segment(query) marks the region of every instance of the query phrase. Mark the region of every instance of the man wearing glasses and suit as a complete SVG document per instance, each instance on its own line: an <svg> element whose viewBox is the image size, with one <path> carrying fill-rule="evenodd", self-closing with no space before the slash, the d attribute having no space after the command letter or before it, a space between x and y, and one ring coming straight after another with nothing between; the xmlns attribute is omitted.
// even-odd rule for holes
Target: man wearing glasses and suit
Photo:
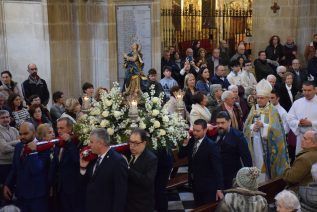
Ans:
<svg viewBox="0 0 317 212"><path fill-rule="evenodd" d="M147 149L146 146L148 139L147 132L141 129L134 129L131 134L128 142L130 147L131 155L128 161L129 165L128 176L128 190L126 212L153 212L155 204L154 187L155 178L157 169L157 158L154 153Z"/></svg>

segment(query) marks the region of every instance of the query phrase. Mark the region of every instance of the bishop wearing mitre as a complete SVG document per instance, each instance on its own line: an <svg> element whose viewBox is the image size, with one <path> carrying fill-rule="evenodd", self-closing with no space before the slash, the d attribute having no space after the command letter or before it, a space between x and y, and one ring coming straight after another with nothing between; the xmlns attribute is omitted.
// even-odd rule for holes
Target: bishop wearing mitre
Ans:
<svg viewBox="0 0 317 212"><path fill-rule="evenodd" d="M282 175L284 171L289 165L289 161L283 124L278 112L269 101L269 97L272 90L270 83L263 78L256 86L256 98L257 102L251 109L244 126L244 134L248 142L249 149L251 153L254 165L261 170L260 181L265 181Z"/></svg>

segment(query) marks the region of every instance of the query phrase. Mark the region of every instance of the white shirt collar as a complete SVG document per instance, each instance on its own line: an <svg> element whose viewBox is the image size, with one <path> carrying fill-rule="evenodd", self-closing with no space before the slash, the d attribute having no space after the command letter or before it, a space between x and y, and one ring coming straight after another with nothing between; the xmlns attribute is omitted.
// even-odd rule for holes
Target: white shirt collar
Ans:
<svg viewBox="0 0 317 212"><path fill-rule="evenodd" d="M106 152L105 150L105 153L101 155L98 155L98 157L101 157L100 162L100 164L110 149L109 147Z"/></svg>

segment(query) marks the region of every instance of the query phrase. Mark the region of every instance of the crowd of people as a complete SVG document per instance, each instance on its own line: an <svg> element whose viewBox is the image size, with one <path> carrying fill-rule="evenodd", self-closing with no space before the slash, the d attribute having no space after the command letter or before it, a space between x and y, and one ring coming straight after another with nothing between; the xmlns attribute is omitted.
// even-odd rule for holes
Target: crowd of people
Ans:
<svg viewBox="0 0 317 212"><path fill-rule="evenodd" d="M286 190L276 196L277 211L283 211L282 208L292 211L312 211L317 210L316 200L311 194L317 192L316 185L317 142L317 99L316 95L317 67L317 33L305 50L306 65L300 62L294 40L289 37L283 46L279 37L275 35L270 39L268 47L258 53L258 58L253 61L243 42L238 45L236 52L231 53L226 41L220 41L219 48L214 48L211 54L201 47L199 41L194 43L194 48L187 48L185 57L173 47L163 52L160 82L155 68L149 69L147 79L133 62L142 58L136 55L138 46L134 45L132 52L125 55L126 65L129 70L142 74L142 82L133 81L130 75L125 83L124 92L133 91L139 86L143 92L149 92L154 87L156 97L164 92L164 106L170 114L179 113L178 96L182 91L184 104L182 116L188 121L191 136L179 147L179 157L188 157L189 185L193 192L196 206L220 200L219 211L268 211L268 206L263 193L257 191L258 183L281 176L289 185L293 191ZM164 212L168 210L166 187L173 165L173 155L170 149L153 151L145 146L151 139L144 130L134 128L128 140L129 153L121 155L110 147L109 135L105 129L95 129L90 136L90 147L92 152L97 155L96 159L89 162L84 157L73 129L79 117L84 114L83 110L93 106L93 102L100 101L100 92L107 92L106 88L97 88L96 93L93 84L86 82L82 87L83 96L65 99L62 91L56 91L52 94L53 104L49 107L50 92L44 79L40 78L36 64L28 64L29 77L21 84L22 92L9 70L1 71L0 100L0 182L3 187L3 198L0 205L15 204L23 211L63 211L68 212L93 211L129 211L133 212L152 211ZM38 146L44 141L50 141L57 138L57 142L48 149L40 150Z"/></svg>

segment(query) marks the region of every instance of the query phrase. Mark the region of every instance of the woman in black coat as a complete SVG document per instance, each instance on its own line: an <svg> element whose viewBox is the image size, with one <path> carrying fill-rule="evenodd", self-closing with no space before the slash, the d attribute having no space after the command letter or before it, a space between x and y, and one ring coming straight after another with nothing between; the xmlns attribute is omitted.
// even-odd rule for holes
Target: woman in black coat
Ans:
<svg viewBox="0 0 317 212"><path fill-rule="evenodd" d="M280 88L280 99L279 101L281 106L288 112L290 109L292 105L295 100L295 97L298 91L296 87L296 86L293 85L293 79L294 77L292 73L290 72L286 72L285 75L285 83L282 84Z"/></svg>

